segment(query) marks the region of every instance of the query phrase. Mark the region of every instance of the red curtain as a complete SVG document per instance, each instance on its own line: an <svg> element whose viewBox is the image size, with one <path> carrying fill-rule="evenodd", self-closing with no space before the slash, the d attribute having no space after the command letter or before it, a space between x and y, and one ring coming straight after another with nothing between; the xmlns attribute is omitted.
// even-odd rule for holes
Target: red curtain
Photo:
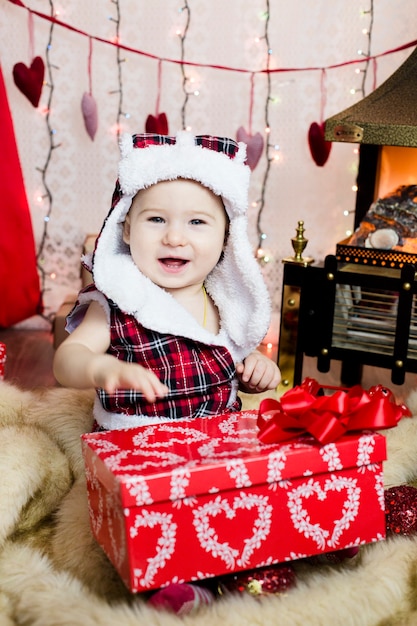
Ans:
<svg viewBox="0 0 417 626"><path fill-rule="evenodd" d="M2 72L0 65L0 136L1 140L0 161L0 327L7 327L43 311L42 310L40 283L36 265L36 254L30 214L15 137L12 119Z"/></svg>

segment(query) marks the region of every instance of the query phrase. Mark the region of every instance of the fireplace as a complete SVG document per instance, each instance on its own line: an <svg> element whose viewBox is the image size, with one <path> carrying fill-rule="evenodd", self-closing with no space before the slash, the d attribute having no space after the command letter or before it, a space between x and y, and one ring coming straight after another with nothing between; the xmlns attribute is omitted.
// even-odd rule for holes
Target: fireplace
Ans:
<svg viewBox="0 0 417 626"><path fill-rule="evenodd" d="M335 242L336 254L328 256L323 264L316 265L284 259L284 268L278 362L283 372L283 388L300 383L302 378L302 363L304 355L316 357L318 371L328 372L332 358L342 362L342 384L350 385L360 382L362 366L368 364L390 369L393 384L403 384L406 371L417 372L417 285L414 278L417 265L417 254L396 254L392 251L356 249L346 247L345 242ZM354 224L355 229L359 226L373 202L401 185L417 185L417 48L402 66L376 90L359 102L326 121L325 138L330 141L355 143L359 145L359 162Z"/></svg>

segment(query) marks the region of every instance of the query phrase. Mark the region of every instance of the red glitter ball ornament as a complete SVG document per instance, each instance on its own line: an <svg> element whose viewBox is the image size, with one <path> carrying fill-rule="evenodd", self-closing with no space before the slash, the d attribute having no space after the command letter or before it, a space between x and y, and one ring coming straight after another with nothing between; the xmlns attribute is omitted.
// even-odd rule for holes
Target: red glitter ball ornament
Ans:
<svg viewBox="0 0 417 626"><path fill-rule="evenodd" d="M417 533L417 488L406 485L402 485L385 490L385 501L386 525L387 535L413 535Z"/></svg>
<svg viewBox="0 0 417 626"><path fill-rule="evenodd" d="M296 581L294 570L290 565L277 565L273 566L246 571L223 577L219 579L219 593L229 592L246 592L256 596L275 594L282 593L294 586Z"/></svg>

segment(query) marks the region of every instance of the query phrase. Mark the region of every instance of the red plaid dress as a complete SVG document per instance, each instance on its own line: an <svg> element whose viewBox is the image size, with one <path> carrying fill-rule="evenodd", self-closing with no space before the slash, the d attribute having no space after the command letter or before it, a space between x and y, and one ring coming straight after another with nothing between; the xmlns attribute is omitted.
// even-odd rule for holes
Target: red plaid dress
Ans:
<svg viewBox="0 0 417 626"><path fill-rule="evenodd" d="M127 389L119 389L111 394L102 389L97 389L97 394L104 411L114 415L140 415L148 418L187 419L213 415L240 410L241 404L239 397L231 402L232 390L236 388L236 373L234 361L228 349L223 346L208 345L188 338L165 334L148 329L139 323L133 315L123 313L116 304L108 299L110 318L110 346L108 353L124 361L138 363L154 372L158 377L170 390L167 396L151 403L138 391ZM78 317L77 304L70 316ZM90 285L83 292L93 289Z"/></svg>

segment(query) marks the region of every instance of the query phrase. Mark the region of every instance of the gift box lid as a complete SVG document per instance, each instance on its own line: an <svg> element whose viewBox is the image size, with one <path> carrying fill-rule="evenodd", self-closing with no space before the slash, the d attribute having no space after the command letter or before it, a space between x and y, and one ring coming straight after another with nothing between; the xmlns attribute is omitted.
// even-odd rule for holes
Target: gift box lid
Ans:
<svg viewBox="0 0 417 626"><path fill-rule="evenodd" d="M154 502L179 499L267 483L278 483L298 477L338 471L346 468L368 466L386 459L386 445L384 436L375 432L363 432L345 435L334 443L320 445L312 437L304 436L283 444L263 444L258 440L257 411L243 411L203 419L181 420L127 429L84 434L81 439L87 471L93 470L94 474L107 490L120 493L124 506L144 504L147 498Z"/></svg>

